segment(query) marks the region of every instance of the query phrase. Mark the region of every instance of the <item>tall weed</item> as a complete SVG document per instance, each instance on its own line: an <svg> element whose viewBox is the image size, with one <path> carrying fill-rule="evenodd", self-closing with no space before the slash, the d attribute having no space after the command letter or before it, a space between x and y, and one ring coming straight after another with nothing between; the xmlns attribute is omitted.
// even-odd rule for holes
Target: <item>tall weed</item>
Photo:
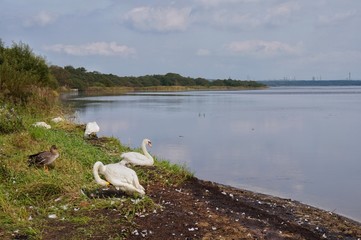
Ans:
<svg viewBox="0 0 361 240"><path fill-rule="evenodd" d="M7 104L3 104L1 105L0 106L0 134L7 134L24 130L24 127L21 115L18 114L14 107L11 106Z"/></svg>

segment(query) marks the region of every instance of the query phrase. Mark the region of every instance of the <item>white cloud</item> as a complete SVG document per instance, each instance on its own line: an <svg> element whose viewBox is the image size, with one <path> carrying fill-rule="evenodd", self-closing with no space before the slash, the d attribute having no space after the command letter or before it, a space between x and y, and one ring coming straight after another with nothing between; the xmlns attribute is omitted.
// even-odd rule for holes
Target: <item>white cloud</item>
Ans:
<svg viewBox="0 0 361 240"><path fill-rule="evenodd" d="M331 25L336 24L340 22L344 21L353 17L356 15L356 11L355 10L351 10L346 12L334 14L335 15L330 16L325 15L319 16L318 21L319 25Z"/></svg>
<svg viewBox="0 0 361 240"><path fill-rule="evenodd" d="M235 12L231 12L228 10L222 10L214 13L212 17L212 21L218 26L223 28L224 27L237 27L235 28L246 27L244 28L254 27L260 25L261 23L260 19L258 19L254 16L248 13L243 14Z"/></svg>
<svg viewBox="0 0 361 240"><path fill-rule="evenodd" d="M301 50L300 45L294 46L284 43L276 41L250 40L246 41L235 41L230 43L226 45L226 49L230 51L231 53L236 54L240 54L260 56L264 56L285 55L283 54L289 55L293 55L298 54Z"/></svg>
<svg viewBox="0 0 361 240"><path fill-rule="evenodd" d="M287 2L276 6L269 9L268 10L268 18L283 16L288 16L292 14L292 12L293 12L300 9L300 7L298 3L294 2Z"/></svg>
<svg viewBox="0 0 361 240"><path fill-rule="evenodd" d="M199 9L192 14L194 14L193 18L204 24L212 25L218 28L225 29L229 28L236 29L252 29L260 27L266 27L270 25L275 26L281 26L289 23L291 18L295 18L295 12L301 9L299 3L295 2L286 2L281 4L269 6L269 4L261 4L257 1L225 0L224 1L218 0L212 0L209 4L213 3L218 5L211 9ZM236 3L231 5L225 3Z"/></svg>
<svg viewBox="0 0 361 240"><path fill-rule="evenodd" d="M253 2L257 2L260 0L196 0L202 5L208 7L215 7L222 4L235 3L246 3Z"/></svg>
<svg viewBox="0 0 361 240"><path fill-rule="evenodd" d="M211 54L210 50L206 49L198 49L196 53L197 56L209 56Z"/></svg>
<svg viewBox="0 0 361 240"><path fill-rule="evenodd" d="M24 24L26 27L37 26L44 26L48 25L52 23L56 20L57 16L58 15L48 12L43 11L28 19L24 22Z"/></svg>
<svg viewBox="0 0 361 240"><path fill-rule="evenodd" d="M125 15L124 20L130 24L133 28L143 31L154 31L158 32L179 31L185 31L189 23L189 18L191 10L190 8L179 8L181 9L170 7L159 8L145 7L138 7L140 8L135 8L130 11Z"/></svg>
<svg viewBox="0 0 361 240"><path fill-rule="evenodd" d="M125 45L121 45L117 43L113 42L93 42L95 43L90 43L82 45L71 45L57 44L45 47L45 50L57 52L62 53L62 52L70 55L83 56L91 55L114 56L126 56L135 54L135 49L129 47Z"/></svg>
<svg viewBox="0 0 361 240"><path fill-rule="evenodd" d="M295 12L301 9L299 3L293 2L286 2L275 6L268 9L266 14L263 20L263 24L267 26L267 25L276 26L281 26L289 24L291 19L297 17L296 13Z"/></svg>

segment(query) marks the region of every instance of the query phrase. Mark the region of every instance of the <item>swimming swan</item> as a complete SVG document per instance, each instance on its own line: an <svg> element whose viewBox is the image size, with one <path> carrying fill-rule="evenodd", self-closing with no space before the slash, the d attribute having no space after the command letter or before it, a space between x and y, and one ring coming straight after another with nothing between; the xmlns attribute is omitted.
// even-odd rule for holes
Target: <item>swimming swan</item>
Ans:
<svg viewBox="0 0 361 240"><path fill-rule="evenodd" d="M133 165L150 166L154 164L154 162L153 157L149 154L146 148L146 144L147 145L151 147L152 145L150 140L148 139L144 139L142 142L141 148L142 148L144 155L140 153L136 152L128 152L121 154L121 158L124 159L120 162L122 165L133 164Z"/></svg>
<svg viewBox="0 0 361 240"><path fill-rule="evenodd" d="M103 186L107 186L111 184L118 190L121 190L128 193L132 193L136 192L141 195L145 194L144 188L140 185L137 174L136 175L135 171L125 166L118 163L104 165L102 162L98 161L93 165L93 174L96 182ZM106 181L100 178L99 173L105 176Z"/></svg>

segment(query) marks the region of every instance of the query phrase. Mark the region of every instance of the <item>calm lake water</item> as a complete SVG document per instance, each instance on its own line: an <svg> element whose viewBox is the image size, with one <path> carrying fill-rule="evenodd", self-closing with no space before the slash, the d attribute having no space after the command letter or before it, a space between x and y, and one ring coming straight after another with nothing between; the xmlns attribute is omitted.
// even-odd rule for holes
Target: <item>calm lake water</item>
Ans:
<svg viewBox="0 0 361 240"><path fill-rule="evenodd" d="M73 99L78 105L78 118L80 122L97 121L101 130L97 136L113 136L119 138L121 142L134 148L139 147L143 138L150 138L154 146L149 151L159 159L167 159L174 163L184 164L199 178L250 190L292 199L331 211L361 221L361 87L294 87L292 88L272 88L265 90L239 91L212 91L145 93L140 93L118 96L78 97Z"/></svg>

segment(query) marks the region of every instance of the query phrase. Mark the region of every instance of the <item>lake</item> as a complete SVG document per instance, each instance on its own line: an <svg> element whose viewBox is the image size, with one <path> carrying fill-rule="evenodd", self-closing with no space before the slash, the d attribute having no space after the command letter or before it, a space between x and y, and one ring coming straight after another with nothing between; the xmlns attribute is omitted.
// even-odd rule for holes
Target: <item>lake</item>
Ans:
<svg viewBox="0 0 361 240"><path fill-rule="evenodd" d="M101 129L97 136L115 136L124 144L138 149L143 138L151 138L153 146L149 151L159 159L165 159L178 164L183 164L199 178L237 187L296 200L361 221L361 87L279 87L262 90L230 91L155 92L138 93L116 96L77 97L71 100L76 102L78 121L83 122L96 121Z"/></svg>

